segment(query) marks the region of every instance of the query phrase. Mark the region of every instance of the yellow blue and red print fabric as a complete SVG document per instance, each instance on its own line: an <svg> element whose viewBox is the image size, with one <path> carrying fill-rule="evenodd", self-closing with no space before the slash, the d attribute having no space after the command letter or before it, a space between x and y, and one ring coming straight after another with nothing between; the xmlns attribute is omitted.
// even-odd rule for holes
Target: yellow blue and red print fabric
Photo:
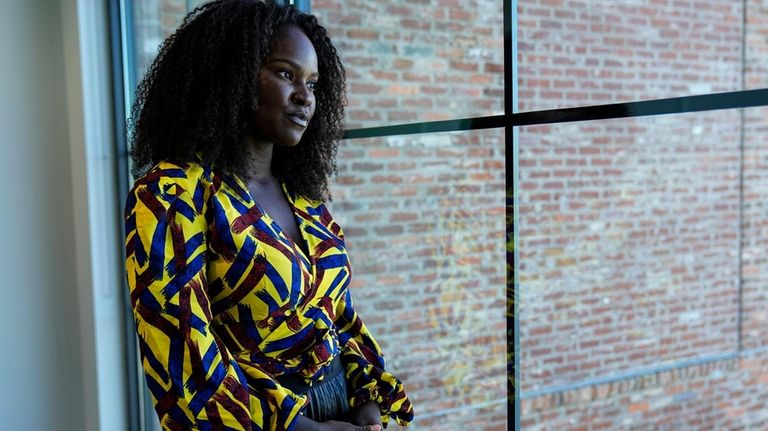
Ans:
<svg viewBox="0 0 768 431"><path fill-rule="evenodd" d="M127 197L125 212L126 269L144 371L160 422L165 430L292 430L308 399L281 386L275 378L284 374L298 374L308 382L319 382L333 359L340 354L344 365L352 408L373 399L380 407L384 424L391 418L403 426L413 419L413 410L401 382L386 370L382 351L354 309L349 290L350 266L342 231L323 204L300 196L282 186L294 214L307 253L289 238L252 197L241 179L198 163L176 164L163 162L137 181Z"/></svg>

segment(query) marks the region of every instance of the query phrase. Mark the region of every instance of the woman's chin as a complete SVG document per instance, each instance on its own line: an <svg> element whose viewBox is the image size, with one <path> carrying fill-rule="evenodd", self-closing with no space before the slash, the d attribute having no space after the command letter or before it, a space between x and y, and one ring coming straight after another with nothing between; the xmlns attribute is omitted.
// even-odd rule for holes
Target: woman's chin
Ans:
<svg viewBox="0 0 768 431"><path fill-rule="evenodd" d="M282 139L276 139L274 144L279 147L295 147L301 142L302 134L297 136L285 137Z"/></svg>

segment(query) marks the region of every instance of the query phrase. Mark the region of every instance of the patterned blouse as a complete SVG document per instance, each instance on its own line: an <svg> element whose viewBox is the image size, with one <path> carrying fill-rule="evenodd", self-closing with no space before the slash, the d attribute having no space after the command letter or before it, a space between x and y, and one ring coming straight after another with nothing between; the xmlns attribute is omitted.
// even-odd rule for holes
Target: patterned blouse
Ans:
<svg viewBox="0 0 768 431"><path fill-rule="evenodd" d="M370 400L379 404L384 425L390 417L403 426L413 419L412 407L400 381L385 370L385 362L379 347L354 309L349 291L350 265L342 231L323 204L292 193L282 186L294 214L308 255L255 202L240 179L195 163L181 165L161 163L136 182L127 199L125 214L127 274L146 382L164 430L292 430L308 399L278 384L276 376L298 373L308 383L319 382L333 359L340 354L344 365L352 409Z"/></svg>

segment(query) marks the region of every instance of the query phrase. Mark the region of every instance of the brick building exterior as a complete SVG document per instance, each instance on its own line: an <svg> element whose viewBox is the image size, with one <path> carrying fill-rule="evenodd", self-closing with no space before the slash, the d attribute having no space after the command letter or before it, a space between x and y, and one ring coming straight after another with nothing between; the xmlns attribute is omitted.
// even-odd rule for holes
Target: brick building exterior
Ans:
<svg viewBox="0 0 768 431"><path fill-rule="evenodd" d="M506 320L504 248L505 225L504 130L479 131L348 140L341 143L333 209L346 231L354 265L353 287L361 312L382 344L392 367L405 381L416 410L415 430L506 430ZM444 0L417 1L313 0L311 9L328 28L339 48L348 70L348 128L503 114L503 18L501 2Z"/></svg>
<svg viewBox="0 0 768 431"><path fill-rule="evenodd" d="M749 109L530 127L520 129L520 243L520 350L523 429L562 430L756 430L768 427L765 381L766 351L766 196L768 189L765 109ZM766 2L721 0L695 1L678 0L620 1L520 0L519 5L519 74L521 111L766 87Z"/></svg>
<svg viewBox="0 0 768 431"><path fill-rule="evenodd" d="M766 323L768 162L768 108L527 127L519 129L519 325L523 430L635 430L764 429L768 424L765 369L768 364ZM344 228L353 263L356 306L384 348L391 369L405 381L416 411L415 430L505 430L507 422L504 256L504 138L503 129L348 140L340 145L332 211ZM666 97L768 86L768 2L723 0L518 0L518 79L521 111ZM314 0L311 6L339 48L348 72L348 128L492 115L503 113L503 35L501 0ZM177 26L189 3L183 0L136 1L137 62L140 69L151 59L159 42Z"/></svg>

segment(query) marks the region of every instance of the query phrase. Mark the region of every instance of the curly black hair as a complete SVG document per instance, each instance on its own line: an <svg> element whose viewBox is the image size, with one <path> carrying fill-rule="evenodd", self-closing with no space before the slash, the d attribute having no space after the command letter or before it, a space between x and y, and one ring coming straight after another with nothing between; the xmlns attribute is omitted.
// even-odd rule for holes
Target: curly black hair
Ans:
<svg viewBox="0 0 768 431"><path fill-rule="evenodd" d="M313 15L306 14L289 5L281 6L270 0L218 0L201 5L189 13L175 33L165 40L138 88L128 125L131 136L131 154L134 177L144 176L159 161L188 162L202 156L202 161L242 177L248 177L244 140L249 112L256 107L259 99L258 72L270 49L280 26L294 25L303 31L312 43L317 53L320 78L315 89L316 105L315 114L298 145L291 147L274 146L272 169L275 176L286 183L290 189L311 199L329 199L328 180L336 171L335 159L338 142L342 135L345 98L345 71L336 50L324 28Z"/></svg>

